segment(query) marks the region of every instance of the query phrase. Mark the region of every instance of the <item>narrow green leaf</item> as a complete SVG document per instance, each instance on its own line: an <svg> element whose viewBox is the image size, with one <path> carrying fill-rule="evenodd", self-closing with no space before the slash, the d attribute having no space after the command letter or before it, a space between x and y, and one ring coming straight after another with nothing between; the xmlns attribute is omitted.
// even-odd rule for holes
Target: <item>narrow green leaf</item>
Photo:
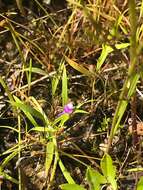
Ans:
<svg viewBox="0 0 143 190"><path fill-rule="evenodd" d="M143 15L143 0L141 1L140 12L140 19Z"/></svg>
<svg viewBox="0 0 143 190"><path fill-rule="evenodd" d="M75 110L73 113L73 114L78 113L88 114L89 112L82 110Z"/></svg>
<svg viewBox="0 0 143 190"><path fill-rule="evenodd" d="M64 64L63 66L63 70L62 83L62 104L63 106L67 104L68 98L68 89L67 82L68 84L67 80L68 82L67 77L66 68Z"/></svg>
<svg viewBox="0 0 143 190"><path fill-rule="evenodd" d="M67 113L63 114L63 117L61 121L60 122L59 127L63 127L65 123L69 118L70 117L69 114L65 114Z"/></svg>
<svg viewBox="0 0 143 190"><path fill-rule="evenodd" d="M118 117L121 118L122 118L123 115L126 109L128 102L127 100L122 100L120 106L118 113Z"/></svg>
<svg viewBox="0 0 143 190"><path fill-rule="evenodd" d="M29 106L22 103L11 102L12 105L22 110L26 116L36 128L38 125L36 121L33 117L32 114L34 114L34 109ZM32 111L33 109L33 113Z"/></svg>
<svg viewBox="0 0 143 190"><path fill-rule="evenodd" d="M59 158L59 155L57 149L57 143L55 138L53 138L53 141L55 149L55 153L52 167L51 170L51 171L50 175L51 173L49 183L51 183L53 180L55 175L58 162ZM48 185L50 186L50 184ZM47 187L47 189L48 189L48 188Z"/></svg>
<svg viewBox="0 0 143 190"><path fill-rule="evenodd" d="M63 174L63 175L69 184L75 184L75 182L68 171L67 170L61 160L60 158L59 161L59 166Z"/></svg>
<svg viewBox="0 0 143 190"><path fill-rule="evenodd" d="M109 54L113 51L113 48L112 47L107 45L103 45L102 47L102 51L100 56L97 62L97 65L96 70L99 71L104 62L108 55Z"/></svg>
<svg viewBox="0 0 143 190"><path fill-rule="evenodd" d="M32 131L43 132L55 132L57 130L54 130L54 129L50 127L51 128L47 127L43 127L45 126L40 127L36 126L38 127L35 127L29 130L28 132Z"/></svg>
<svg viewBox="0 0 143 190"><path fill-rule="evenodd" d="M4 168L8 163L9 162L18 154L18 150L16 150L13 152L5 158L1 164L1 167Z"/></svg>
<svg viewBox="0 0 143 190"><path fill-rule="evenodd" d="M130 80L128 85L129 85L128 95L127 95L129 99L132 95L133 95L136 89L136 86L138 81L140 77L141 76L137 73L133 76L132 76Z"/></svg>
<svg viewBox="0 0 143 190"><path fill-rule="evenodd" d="M116 169L112 162L112 161L111 157L107 154L105 154L102 159L101 162L101 167L103 174L106 178L108 182L109 183L110 183L113 189L113 190L117 190L117 183L115 179L116 175Z"/></svg>
<svg viewBox="0 0 143 190"><path fill-rule="evenodd" d="M93 100L88 100L84 102L80 103L76 106L76 109L78 109L82 106L88 103L91 103L96 101L98 100L95 100L91 99Z"/></svg>
<svg viewBox="0 0 143 190"><path fill-rule="evenodd" d="M59 186L61 187L60 188L63 190L86 190L86 189L79 185L75 184L63 184Z"/></svg>
<svg viewBox="0 0 143 190"><path fill-rule="evenodd" d="M143 176L141 176L137 184L137 190L143 190Z"/></svg>
<svg viewBox="0 0 143 190"><path fill-rule="evenodd" d="M81 65L80 65L74 61L70 59L66 56L65 57L65 58L69 65L73 67L73 68L86 76L90 77L94 76L92 75L94 74L87 69Z"/></svg>
<svg viewBox="0 0 143 190"><path fill-rule="evenodd" d="M127 35L128 34L128 30L120 24L120 27L124 34Z"/></svg>
<svg viewBox="0 0 143 190"><path fill-rule="evenodd" d="M8 87L1 76L0 77L0 82L3 87L5 90L5 91L7 94L10 101L13 102L13 97Z"/></svg>
<svg viewBox="0 0 143 190"><path fill-rule="evenodd" d="M90 186L90 190L100 190L101 188L101 184L103 184L107 183L107 181L105 177L95 170L90 167L88 169L87 167L86 176L87 180Z"/></svg>
<svg viewBox="0 0 143 190"><path fill-rule="evenodd" d="M117 121L114 128L113 133L114 134L115 134L119 127L120 122L125 111L128 104L128 101L124 100L123 99L120 103L120 106L118 111L116 115L117 117Z"/></svg>
<svg viewBox="0 0 143 190"><path fill-rule="evenodd" d="M42 120L43 121L44 121L44 117L42 113L37 110L33 108L29 105L28 105L23 102L18 98L15 96L14 95L15 102L11 102L12 105L17 107L18 108L23 111L28 118L33 120L33 121L35 124L33 125L37 125L35 121L34 120L35 119L32 119L32 114L35 118L36 117Z"/></svg>
<svg viewBox="0 0 143 190"><path fill-rule="evenodd" d="M115 47L118 49L122 49L126 48L131 44L129 43L123 43L119 44L115 44Z"/></svg>
<svg viewBox="0 0 143 190"><path fill-rule="evenodd" d="M52 96L54 96L56 92L57 88L58 85L61 77L58 75L59 76L55 76L52 80Z"/></svg>
<svg viewBox="0 0 143 190"><path fill-rule="evenodd" d="M127 172L137 172L142 171L143 173L143 168L141 167L137 168L132 168L127 170Z"/></svg>
<svg viewBox="0 0 143 190"><path fill-rule="evenodd" d="M54 99L54 97L58 86L60 79L61 81L63 68L64 63L63 58L59 64L59 67L57 71L52 80L52 95Z"/></svg>
<svg viewBox="0 0 143 190"><path fill-rule="evenodd" d="M43 120L45 125L49 127L50 123L50 122L46 114L43 110L39 102L32 96L31 95L30 99L32 102L31 103L34 107L34 109L40 113L42 117L41 119Z"/></svg>
<svg viewBox="0 0 143 190"><path fill-rule="evenodd" d="M18 133L19 131L13 127L7 126L0 126L0 128L4 128L12 130Z"/></svg>
<svg viewBox="0 0 143 190"><path fill-rule="evenodd" d="M63 125L61 126L63 126L65 122L69 119L69 114L65 113L63 114L57 118L56 118L52 124L53 127L58 123L60 122L59 126Z"/></svg>
<svg viewBox="0 0 143 190"><path fill-rule="evenodd" d="M120 14L116 20L114 26L112 27L110 32L112 36L118 36L119 28L120 24L121 26L122 17L123 19L123 14Z"/></svg>
<svg viewBox="0 0 143 190"><path fill-rule="evenodd" d="M46 146L46 153L45 168L46 174L48 177L48 173L52 163L54 154L54 143L52 142L48 142Z"/></svg>
<svg viewBox="0 0 143 190"><path fill-rule="evenodd" d="M17 180L14 178L5 173L3 175L5 179L6 179L16 184L19 184L18 180Z"/></svg>
<svg viewBox="0 0 143 190"><path fill-rule="evenodd" d="M34 73L41 75L45 75L43 76L48 75L46 74L48 73L43 70L39 68L35 67L29 68L30 67L26 68L25 67L22 71L21 69L21 73L23 71L30 71L28 72L32 71L30 72Z"/></svg>
<svg viewBox="0 0 143 190"><path fill-rule="evenodd" d="M18 152L18 147L19 145L17 143L16 145L1 153L0 156L4 155L9 154L16 151Z"/></svg>
<svg viewBox="0 0 143 190"><path fill-rule="evenodd" d="M30 59L29 64L29 72L27 73L28 77L27 79L28 87L28 92L30 92L31 85L31 81L32 71L32 59Z"/></svg>

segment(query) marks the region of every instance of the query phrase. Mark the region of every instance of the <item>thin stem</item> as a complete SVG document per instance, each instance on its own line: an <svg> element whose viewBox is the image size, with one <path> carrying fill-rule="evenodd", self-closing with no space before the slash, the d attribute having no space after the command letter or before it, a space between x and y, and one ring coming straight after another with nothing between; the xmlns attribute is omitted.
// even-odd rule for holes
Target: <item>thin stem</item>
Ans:
<svg viewBox="0 0 143 190"><path fill-rule="evenodd" d="M18 159L22 158L21 157L21 126L20 115L18 115L18 131L19 129L18 138ZM19 184L19 190L22 190L22 184L21 173L21 169L19 166L18 170Z"/></svg>
<svg viewBox="0 0 143 190"><path fill-rule="evenodd" d="M131 33L130 44L131 42L130 51L130 63L128 71L128 76L123 86L122 91L120 95L118 104L116 110L115 115L113 119L112 126L108 143L107 152L108 152L111 146L114 135L118 128L121 120L128 104L132 97L135 97L135 94L136 88L133 88L133 91L135 92L129 93L130 88L132 87L132 83L133 83L136 77L137 73L136 66L137 68L137 45L136 36L137 26L136 7L136 1L134 0L129 0L129 12L131 29ZM137 83L137 79L135 82L135 86ZM131 104L133 103L133 105L135 101L134 100ZM135 124L135 122L134 121L134 126L137 126ZM121 111L122 108L122 113ZM134 111L135 113L135 108ZM137 78L138 80L138 77Z"/></svg>

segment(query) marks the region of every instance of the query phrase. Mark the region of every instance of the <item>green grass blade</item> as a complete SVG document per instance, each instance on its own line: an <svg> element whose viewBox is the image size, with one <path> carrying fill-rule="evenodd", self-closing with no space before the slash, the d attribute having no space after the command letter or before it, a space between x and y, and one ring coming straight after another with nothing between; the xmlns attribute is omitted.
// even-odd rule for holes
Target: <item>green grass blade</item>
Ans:
<svg viewBox="0 0 143 190"><path fill-rule="evenodd" d="M116 49L120 49L118 50L123 49L124 49L130 46L130 43L121 43L119 44L115 44Z"/></svg>
<svg viewBox="0 0 143 190"><path fill-rule="evenodd" d="M18 180L17 180L9 175L5 173L3 173L3 175L5 179L10 181L16 184L19 184Z"/></svg>
<svg viewBox="0 0 143 190"><path fill-rule="evenodd" d="M135 190L142 190L143 188L143 176L141 176L137 184L137 189Z"/></svg>
<svg viewBox="0 0 143 190"><path fill-rule="evenodd" d="M68 102L68 81L67 76L66 69L65 65L63 65L63 69L62 84L62 104L63 106L67 104Z"/></svg>
<svg viewBox="0 0 143 190"><path fill-rule="evenodd" d="M63 114L54 120L52 124L53 127L55 127L58 124L58 127L60 127L64 125L64 123L69 119L69 114L66 113ZM59 123L59 124L58 123Z"/></svg>
<svg viewBox="0 0 143 190"><path fill-rule="evenodd" d="M55 137L53 137L53 145L54 143L55 154L52 168L51 169L51 173L49 183L47 187L47 190L51 190L50 186L53 180L55 175L58 162L59 158L59 156L57 148L57 142Z"/></svg>
<svg viewBox="0 0 143 190"><path fill-rule="evenodd" d="M86 178L90 186L90 190L100 190L101 188L101 184L106 184L107 182L106 178L97 171L90 167L88 167L86 173Z"/></svg>
<svg viewBox="0 0 143 190"><path fill-rule="evenodd" d="M25 113L29 113L35 117L36 117L44 121L43 115L37 110L33 108L29 105L28 105L23 102L18 98L15 96L14 97L14 98L16 102L14 103L12 104L14 104Z"/></svg>
<svg viewBox="0 0 143 190"><path fill-rule="evenodd" d="M113 50L113 48L112 47L105 44L106 45L102 45L102 51L100 56L97 62L96 70L99 71L104 62L107 57Z"/></svg>
<svg viewBox="0 0 143 190"><path fill-rule="evenodd" d="M129 88L127 97L129 98L135 93L137 84L140 77L141 76L137 73L136 73L132 76L131 77L131 78L128 84L129 84Z"/></svg>
<svg viewBox="0 0 143 190"><path fill-rule="evenodd" d="M89 112L82 110L78 110L80 109L76 110L73 112L74 114L77 113L89 114Z"/></svg>
<svg viewBox="0 0 143 190"><path fill-rule="evenodd" d="M34 109L38 111L41 115L41 119L43 120L47 127L48 126L50 125L50 122L47 116L43 110L41 106L37 100L32 96L31 95L30 100L33 102L31 102L34 107Z"/></svg>
<svg viewBox="0 0 143 190"><path fill-rule="evenodd" d="M0 126L0 128L3 128L12 130L18 133L20 131L14 128L15 127L5 126Z"/></svg>
<svg viewBox="0 0 143 190"><path fill-rule="evenodd" d="M37 119L38 118L42 118L39 116L39 113L37 113L38 112L29 106L22 103L12 102L10 102L11 104L17 108L18 108L22 111L23 111L26 116L36 128L38 125L36 121L32 115L34 115L35 112L37 116L38 115Z"/></svg>
<svg viewBox="0 0 143 190"><path fill-rule="evenodd" d="M87 69L81 65L72 60L66 56L65 57L65 58L68 64L73 67L73 68L86 76L91 77L93 77L93 73L91 72Z"/></svg>
<svg viewBox="0 0 143 190"><path fill-rule="evenodd" d="M30 94L31 83L31 79L32 69L32 59L30 59L29 64L29 72L27 73L28 79L27 78L28 88L28 94ZM24 71L24 70L23 69L23 71Z"/></svg>
<svg viewBox="0 0 143 190"><path fill-rule="evenodd" d="M10 101L13 102L14 100L12 95L11 92L10 92L8 87L1 76L0 77L0 82L3 87L5 90L5 91L7 94Z"/></svg>
<svg viewBox="0 0 143 190"><path fill-rule="evenodd" d="M58 70L56 74L53 78L52 81L52 96L54 97L58 86L59 82L61 79L61 74L63 73L61 73L64 62L63 64L63 60L61 60Z"/></svg>
<svg viewBox="0 0 143 190"><path fill-rule="evenodd" d="M54 76L52 80L52 96L56 96L55 95L57 88L58 85L60 80L60 76Z"/></svg>
<svg viewBox="0 0 143 190"><path fill-rule="evenodd" d="M25 68L21 71L26 71L34 73L41 75L45 75L43 76L48 75L46 74L48 73L43 70L39 68L35 67L27 67L29 68Z"/></svg>
<svg viewBox="0 0 143 190"><path fill-rule="evenodd" d="M75 184L75 182L68 171L67 170L61 160L60 158L59 160L59 166L65 178L69 184Z"/></svg>
<svg viewBox="0 0 143 190"><path fill-rule="evenodd" d="M8 163L9 162L18 154L18 149L15 149L17 150L13 150L15 151L13 152L4 159L1 164L1 167L4 168Z"/></svg>
<svg viewBox="0 0 143 190"><path fill-rule="evenodd" d="M81 186L77 184L63 184L59 186L62 190L87 190Z"/></svg>
<svg viewBox="0 0 143 190"><path fill-rule="evenodd" d="M55 147L53 142L48 142L46 146L46 153L45 168L46 174L47 176L52 163L54 155L54 147Z"/></svg>
<svg viewBox="0 0 143 190"><path fill-rule="evenodd" d="M140 19L143 15L143 0L141 1L140 12Z"/></svg>
<svg viewBox="0 0 143 190"><path fill-rule="evenodd" d="M109 184L110 183L112 186L113 190L117 190L117 183L115 177L116 179L116 169L114 165L113 164L111 157L107 154L105 154L102 159L101 162L101 167L103 174L106 178Z"/></svg>
<svg viewBox="0 0 143 190"><path fill-rule="evenodd" d="M35 127L29 130L28 132L34 131L41 132L54 132L57 131L52 128L48 127L45 127L41 126L43 127L38 126L36 127Z"/></svg>
<svg viewBox="0 0 143 190"><path fill-rule="evenodd" d="M15 151L18 151L18 144L16 144L16 145L12 147L0 154L0 156L4 155L9 154Z"/></svg>

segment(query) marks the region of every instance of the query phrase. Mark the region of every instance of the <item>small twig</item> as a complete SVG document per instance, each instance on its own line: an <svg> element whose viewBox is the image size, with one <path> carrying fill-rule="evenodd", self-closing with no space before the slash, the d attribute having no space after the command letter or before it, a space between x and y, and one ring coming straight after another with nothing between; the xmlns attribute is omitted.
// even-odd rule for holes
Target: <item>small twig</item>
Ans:
<svg viewBox="0 0 143 190"><path fill-rule="evenodd" d="M42 82L41 81L46 79L50 77L56 73L57 72L53 72L49 73L49 74L44 76L39 79L35 80L36 81L31 82L31 86L32 86L38 83L38 82ZM20 90L24 90L22 89L28 90L28 84L25 85L17 89L12 91L11 93L13 94Z"/></svg>
<svg viewBox="0 0 143 190"><path fill-rule="evenodd" d="M131 150L131 148L130 148L127 153L125 159L122 164L119 170L119 174L121 174L122 170L125 165L126 162L129 157Z"/></svg>

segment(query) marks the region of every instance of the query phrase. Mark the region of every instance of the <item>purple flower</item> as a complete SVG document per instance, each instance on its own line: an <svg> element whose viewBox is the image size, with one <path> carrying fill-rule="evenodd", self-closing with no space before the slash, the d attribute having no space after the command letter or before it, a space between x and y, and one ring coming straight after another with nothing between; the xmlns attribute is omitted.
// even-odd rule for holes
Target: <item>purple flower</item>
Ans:
<svg viewBox="0 0 143 190"><path fill-rule="evenodd" d="M70 113L69 114L73 112L74 107L71 101L69 104L68 102L68 104L64 106L64 111L62 112L66 113Z"/></svg>
<svg viewBox="0 0 143 190"><path fill-rule="evenodd" d="M62 112L57 116L60 116L66 113L69 114L71 114L73 111L74 107L72 103L72 102L69 103L64 106L63 112Z"/></svg>

